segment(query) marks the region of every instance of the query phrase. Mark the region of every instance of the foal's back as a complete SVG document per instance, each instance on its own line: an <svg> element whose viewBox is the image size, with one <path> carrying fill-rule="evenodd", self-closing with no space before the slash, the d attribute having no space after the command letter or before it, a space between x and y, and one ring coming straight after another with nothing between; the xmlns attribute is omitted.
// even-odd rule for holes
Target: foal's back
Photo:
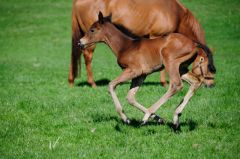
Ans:
<svg viewBox="0 0 240 159"><path fill-rule="evenodd" d="M168 61L171 60L175 60L193 52L195 46L192 40L181 34L175 33L170 34L170 35L153 39L142 39L138 41L133 41L132 45L126 50L122 54L118 59L118 63L119 63L121 67L130 67L134 69L141 69L142 72L147 74L159 69Z"/></svg>

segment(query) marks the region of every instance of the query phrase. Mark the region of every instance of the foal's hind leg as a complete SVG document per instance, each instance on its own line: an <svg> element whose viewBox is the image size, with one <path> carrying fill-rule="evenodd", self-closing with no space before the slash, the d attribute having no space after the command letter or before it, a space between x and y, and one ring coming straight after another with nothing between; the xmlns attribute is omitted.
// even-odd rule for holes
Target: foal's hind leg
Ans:
<svg viewBox="0 0 240 159"><path fill-rule="evenodd" d="M190 84L190 87L182 102L180 104L175 111L173 119L173 124L174 124L176 129L180 128L179 127L179 117L180 117L182 112L186 105L189 101L192 96L193 96L195 92L201 85L201 81L197 78L190 72L188 73L183 75L181 78Z"/></svg>
<svg viewBox="0 0 240 159"><path fill-rule="evenodd" d="M127 96L128 103L142 111L143 113L147 113L148 110L143 106L137 102L135 98L135 94L136 94L140 86L143 82L145 80L146 76L141 76L133 79L131 84L130 89Z"/></svg>
<svg viewBox="0 0 240 159"><path fill-rule="evenodd" d="M146 114L148 111L148 109L147 109L139 103L136 101L135 96L138 90L144 81L146 77L146 75L143 75L139 77L133 79L131 84L130 89L127 96L127 99L129 103L130 104L135 107L139 109L141 111ZM152 114L151 117L152 118L157 121L157 122L162 124L164 122L162 118L161 118L157 115L156 114Z"/></svg>
<svg viewBox="0 0 240 159"><path fill-rule="evenodd" d="M119 114L121 118L125 123L129 124L130 122L130 121L127 117L123 111L121 104L115 92L115 89L117 85L123 82L133 79L136 75L131 69L127 69L123 71L121 75L114 80L109 83L109 91L111 95L115 105L116 109L116 110Z"/></svg>

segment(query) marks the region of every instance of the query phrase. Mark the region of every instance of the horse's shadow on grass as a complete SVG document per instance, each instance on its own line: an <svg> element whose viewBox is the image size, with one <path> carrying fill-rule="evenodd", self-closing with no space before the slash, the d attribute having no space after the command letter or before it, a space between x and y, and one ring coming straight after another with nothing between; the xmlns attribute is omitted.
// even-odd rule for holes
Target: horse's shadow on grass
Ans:
<svg viewBox="0 0 240 159"><path fill-rule="evenodd" d="M107 79L102 79L95 81L95 82L98 87L107 86L111 80ZM151 86L155 85L157 86L161 85L163 85L159 82L147 81L149 82L145 82L144 81L143 86L149 86L153 85ZM85 86L91 87L91 85L86 81L82 82L80 82L76 85L80 87ZM121 85L127 84L130 84L130 82L125 82Z"/></svg>
<svg viewBox="0 0 240 159"><path fill-rule="evenodd" d="M190 131L193 131L197 128L198 124L194 121L190 119L191 120L188 120L184 122L180 122L179 128L178 126L176 129L176 127L172 122L168 122L167 125L173 132L177 133L181 133L182 131L182 129L180 128L184 127L188 127L189 132Z"/></svg>
<svg viewBox="0 0 240 159"><path fill-rule="evenodd" d="M110 81L109 79L102 79L95 81L95 82L98 87L99 85L99 87L108 85ZM91 87L91 85L90 85L87 81L81 82L76 85L82 87L83 86L87 86Z"/></svg>
<svg viewBox="0 0 240 159"><path fill-rule="evenodd" d="M170 130L174 132L175 133L181 133L182 131L181 127L188 127L189 132L190 131L194 131L197 127L197 123L196 122L192 120L188 120L184 122L181 122L178 128L176 128L176 126L171 122L165 122L160 124L155 121L149 121L145 124L143 126L142 121L136 120L137 119L132 119L130 124L127 125L135 128L140 128L144 126L168 126ZM115 130L119 131L119 126L118 123L115 127ZM126 123L121 122L124 124Z"/></svg>
<svg viewBox="0 0 240 159"><path fill-rule="evenodd" d="M145 126L167 126L172 132L177 133L181 133L182 131L182 129L180 128L184 127L184 131L186 126L188 130L189 131L193 131L197 128L198 124L194 121L190 119L189 119L184 122L180 122L180 124L178 128L175 127L172 122L165 122L162 124L160 124L153 120L148 121L147 123L143 125L141 120L131 119L131 120L130 124L127 124L123 123L121 119L116 116L104 116L94 115L93 117L92 115L93 122L98 123L113 121L114 121L117 123L114 127L114 129L118 132L122 132L122 128L120 127L127 126L139 129Z"/></svg>

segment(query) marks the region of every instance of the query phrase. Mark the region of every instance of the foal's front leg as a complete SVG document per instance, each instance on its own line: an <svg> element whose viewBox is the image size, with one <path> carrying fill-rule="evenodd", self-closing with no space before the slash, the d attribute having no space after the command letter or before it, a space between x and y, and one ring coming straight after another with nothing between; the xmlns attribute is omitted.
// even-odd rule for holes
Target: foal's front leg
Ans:
<svg viewBox="0 0 240 159"><path fill-rule="evenodd" d="M109 91L111 95L116 108L116 110L119 114L121 118L125 123L129 124L130 122L130 121L127 117L123 111L121 104L115 92L115 89L117 85L123 82L130 80L134 78L135 74L131 69L125 69L119 77L118 77L114 80L109 83Z"/></svg>
<svg viewBox="0 0 240 159"><path fill-rule="evenodd" d="M201 81L190 72L188 73L183 75L181 78L190 84L190 87L182 102L180 104L175 111L173 119L173 124L174 124L176 129L180 128L179 127L179 117L180 117L182 112L186 105L189 101L192 96L193 96L195 92L201 85Z"/></svg>
<svg viewBox="0 0 240 159"><path fill-rule="evenodd" d="M170 81L170 83L168 91L154 104L149 108L147 113L145 113L143 120L143 124L145 124L151 116L153 114L167 101L175 94L180 90L183 88L180 76L178 69L179 69L179 64L175 63L167 63L169 64L165 65L169 75Z"/></svg>

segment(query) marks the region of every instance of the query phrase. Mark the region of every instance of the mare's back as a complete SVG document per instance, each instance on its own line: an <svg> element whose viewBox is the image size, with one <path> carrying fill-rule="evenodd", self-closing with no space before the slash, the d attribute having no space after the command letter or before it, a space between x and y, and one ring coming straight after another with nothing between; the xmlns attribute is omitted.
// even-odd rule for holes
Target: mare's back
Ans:
<svg viewBox="0 0 240 159"><path fill-rule="evenodd" d="M155 36L164 35L175 31L176 29L179 17L179 13L184 10L183 9L176 0L131 0L97 0L99 1L93 0L77 0L74 4L74 8L78 16L78 20L85 33L93 23L97 20L97 16L100 10L104 16L112 15L112 22L123 26L130 31L135 34L139 36L149 35Z"/></svg>

